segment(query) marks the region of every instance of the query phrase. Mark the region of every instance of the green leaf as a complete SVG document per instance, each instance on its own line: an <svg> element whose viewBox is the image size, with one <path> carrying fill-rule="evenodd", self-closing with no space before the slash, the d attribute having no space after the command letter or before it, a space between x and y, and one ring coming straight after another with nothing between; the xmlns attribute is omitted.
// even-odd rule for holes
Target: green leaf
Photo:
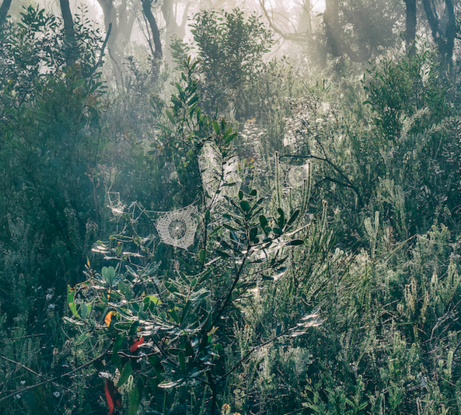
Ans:
<svg viewBox="0 0 461 415"><path fill-rule="evenodd" d="M140 400L140 396L139 391L137 386L134 386L131 390L129 394L128 413L128 415L136 415L137 412L139 408Z"/></svg>
<svg viewBox="0 0 461 415"><path fill-rule="evenodd" d="M219 136L220 131L218 123L215 121L213 121L212 124L214 131L215 129L216 134L218 134Z"/></svg>
<svg viewBox="0 0 461 415"><path fill-rule="evenodd" d="M73 89L83 86L85 84L85 80L83 79L82 79L75 81L73 87L75 88Z"/></svg>
<svg viewBox="0 0 461 415"><path fill-rule="evenodd" d="M281 228L283 228L285 223L285 216L284 211L280 208L278 208L277 211L278 212L280 216L278 220L277 221L278 226Z"/></svg>
<svg viewBox="0 0 461 415"><path fill-rule="evenodd" d="M304 244L304 242L305 241L297 239L299 240L293 240L289 241L284 244L286 246L298 246Z"/></svg>
<svg viewBox="0 0 461 415"><path fill-rule="evenodd" d="M174 308L170 310L169 309L168 313L173 319L177 324L180 324L180 319L175 309Z"/></svg>
<svg viewBox="0 0 461 415"><path fill-rule="evenodd" d="M123 385L127 381L129 377L132 373L132 367L130 362L127 362L123 368L118 382L117 385L117 387L119 387Z"/></svg>
<svg viewBox="0 0 461 415"><path fill-rule="evenodd" d="M243 211L245 212L249 212L250 210L250 205L247 200L246 202L245 200L244 202L244 200L240 202L240 206Z"/></svg>
<svg viewBox="0 0 461 415"><path fill-rule="evenodd" d="M125 296L126 300L129 301L133 298L133 293L131 287L131 286L129 283L125 284L124 282L120 281L118 284L118 288L123 296Z"/></svg>
<svg viewBox="0 0 461 415"><path fill-rule="evenodd" d="M250 229L250 241L255 242L256 242L257 237L258 233L258 231L257 227L254 227Z"/></svg>
<svg viewBox="0 0 461 415"><path fill-rule="evenodd" d="M239 190L238 195L239 200L243 200L243 191Z"/></svg>
<svg viewBox="0 0 461 415"><path fill-rule="evenodd" d="M102 275L105 281L111 286L112 286L115 279L115 270L112 266L108 268L107 267L103 267L102 271Z"/></svg>
<svg viewBox="0 0 461 415"><path fill-rule="evenodd" d="M67 287L67 301L70 305L70 303L74 303L74 292L70 286L69 284Z"/></svg>
<svg viewBox="0 0 461 415"><path fill-rule="evenodd" d="M77 311L76 304L74 303L69 303L69 307L74 317L79 318L81 318Z"/></svg>
<svg viewBox="0 0 461 415"><path fill-rule="evenodd" d="M158 299L159 298L153 295L149 295L149 296L144 297L144 299L150 299L148 300L154 303L154 305L159 305L163 303Z"/></svg>
<svg viewBox="0 0 461 415"><path fill-rule="evenodd" d="M86 303L82 303L80 306L80 309L79 309L82 319L86 319L89 313L88 312L88 307ZM91 305L90 308L91 310Z"/></svg>
<svg viewBox="0 0 461 415"><path fill-rule="evenodd" d="M215 250L216 254L225 259L230 258L230 255L224 252L219 250Z"/></svg>
<svg viewBox="0 0 461 415"><path fill-rule="evenodd" d="M227 145L237 137L238 133L234 133L230 135L227 139L224 144Z"/></svg>
<svg viewBox="0 0 461 415"><path fill-rule="evenodd" d="M132 323L129 331L129 335L132 336L136 334L139 326L139 321L137 320Z"/></svg>
<svg viewBox="0 0 461 415"><path fill-rule="evenodd" d="M169 119L170 121L173 125L175 124L175 120L173 116L169 111L165 111L165 113Z"/></svg>
<svg viewBox="0 0 461 415"><path fill-rule="evenodd" d="M199 259L201 263L204 263L205 261L206 255L206 251L207 250L201 249L199 253Z"/></svg>
<svg viewBox="0 0 461 415"><path fill-rule="evenodd" d="M185 360L185 356L183 352L179 352L178 357L179 364L182 371L185 372L186 370Z"/></svg>
<svg viewBox="0 0 461 415"><path fill-rule="evenodd" d="M260 215L259 219L261 227L265 232L265 230L268 224L268 220L267 219L264 215Z"/></svg>
<svg viewBox="0 0 461 415"><path fill-rule="evenodd" d="M191 300L187 301L185 306L184 307L181 317L181 324L183 323L189 312L191 305Z"/></svg>
<svg viewBox="0 0 461 415"><path fill-rule="evenodd" d="M288 227L295 222L298 217L300 213L300 210L296 210L292 215L286 225Z"/></svg>

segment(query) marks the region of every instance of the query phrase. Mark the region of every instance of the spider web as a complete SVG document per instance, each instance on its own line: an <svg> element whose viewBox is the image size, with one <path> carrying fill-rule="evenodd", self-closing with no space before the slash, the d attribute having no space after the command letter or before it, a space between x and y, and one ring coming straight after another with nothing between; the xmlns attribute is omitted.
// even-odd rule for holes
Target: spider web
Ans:
<svg viewBox="0 0 461 415"><path fill-rule="evenodd" d="M185 249L193 244L196 230L198 225L197 218L198 211L196 206L189 206L182 209L167 212L158 219L155 225L160 237L164 243L170 245Z"/></svg>
<svg viewBox="0 0 461 415"><path fill-rule="evenodd" d="M210 197L213 197L215 193L218 189L220 182L219 177L219 171L222 162L222 158L216 145L210 143L206 143L203 147L199 155L198 162L202 177L202 182L204 189Z"/></svg>
<svg viewBox="0 0 461 415"><path fill-rule="evenodd" d="M120 193L118 192L108 192L107 195L108 202L108 206L111 210L113 215L117 218L120 218L125 211L126 205L121 202L120 197Z"/></svg>
<svg viewBox="0 0 461 415"><path fill-rule="evenodd" d="M198 162L202 177L202 181L204 189L212 199L218 190L220 191L217 201L223 200L221 196L236 197L242 181L238 173L237 174L238 161L237 157L233 157L223 163L223 160L219 150L215 144L210 143L206 143L203 147L199 156ZM221 182L221 168L223 172L223 182Z"/></svg>
<svg viewBox="0 0 461 415"><path fill-rule="evenodd" d="M291 186L295 188L299 188L303 186L304 180L308 180L309 164L304 164L306 165L298 166L291 166L288 172L286 177L287 183Z"/></svg>

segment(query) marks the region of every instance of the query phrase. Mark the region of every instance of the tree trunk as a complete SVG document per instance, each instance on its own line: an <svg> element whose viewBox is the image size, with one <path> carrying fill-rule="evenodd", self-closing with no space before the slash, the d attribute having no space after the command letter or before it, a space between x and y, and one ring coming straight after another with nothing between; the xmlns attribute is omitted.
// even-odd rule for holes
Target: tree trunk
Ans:
<svg viewBox="0 0 461 415"><path fill-rule="evenodd" d="M338 0L326 0L325 3L324 20L325 30L327 41L330 51L334 58L341 57L343 53L340 43L340 35L338 32L339 23L338 19L339 9Z"/></svg>
<svg viewBox="0 0 461 415"><path fill-rule="evenodd" d="M444 51L445 59L447 64L452 64L452 59L454 46L454 42L456 35L456 23L453 4L452 0L445 0L445 3L448 16L448 21L446 26L445 35L445 44Z"/></svg>
<svg viewBox="0 0 461 415"><path fill-rule="evenodd" d="M445 0L445 6L448 17L448 21L445 29L445 33L443 34L439 24L440 20L435 10L432 9L431 0L422 0L426 16L431 29L433 40L438 45L441 58L443 64L447 65L451 64L454 45L454 41L456 34L456 24L453 4L452 0Z"/></svg>
<svg viewBox="0 0 461 415"><path fill-rule="evenodd" d="M12 0L3 0L2 4L0 8L0 26L2 26L6 20L11 3Z"/></svg>
<svg viewBox="0 0 461 415"><path fill-rule="evenodd" d="M113 0L97 0L103 11L104 17L104 22L106 31L109 31L109 25L111 25L111 35L108 40L108 44L107 44L109 55L114 66L114 73L117 84L123 84L122 60L123 56L123 51L121 48L120 42L118 42L118 38L119 26L117 16L117 12L114 5Z"/></svg>
<svg viewBox="0 0 461 415"><path fill-rule="evenodd" d="M158 62L163 56L161 40L160 39L160 33L154 16L151 9L152 0L142 0L142 4L143 12L149 24L152 34L152 38L154 45L154 61Z"/></svg>
<svg viewBox="0 0 461 415"><path fill-rule="evenodd" d="M404 0L406 5L406 41L409 48L410 46L410 56L414 56L415 52L415 48L413 44L416 36L417 12L416 4L416 0Z"/></svg>
<svg viewBox="0 0 461 415"><path fill-rule="evenodd" d="M64 25L64 31L65 35L66 47L65 53L67 66L71 66L74 64L77 57L77 51L75 41L75 35L72 16L69 3L69 0L60 0L60 4Z"/></svg>
<svg viewBox="0 0 461 415"><path fill-rule="evenodd" d="M301 14L298 25L297 30L297 32L302 33L306 33L307 35L311 35L312 33L312 25L310 11L311 11L311 7L310 0L304 0L302 13Z"/></svg>

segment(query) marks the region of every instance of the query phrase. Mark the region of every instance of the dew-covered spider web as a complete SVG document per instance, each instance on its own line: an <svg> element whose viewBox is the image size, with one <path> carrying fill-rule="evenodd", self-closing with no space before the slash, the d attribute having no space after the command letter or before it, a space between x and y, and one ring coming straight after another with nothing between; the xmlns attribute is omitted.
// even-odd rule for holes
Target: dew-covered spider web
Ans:
<svg viewBox="0 0 461 415"><path fill-rule="evenodd" d="M112 213L115 217L116 218L120 218L120 216L124 213L126 205L121 202L120 197L120 193L118 192L108 192L107 194L108 206L110 210L111 208Z"/></svg>
<svg viewBox="0 0 461 415"><path fill-rule="evenodd" d="M196 206L190 205L190 206L180 209L168 212L159 217L156 222L155 226L163 243L185 249L193 244L198 223L197 219L198 211Z"/></svg>
<svg viewBox="0 0 461 415"><path fill-rule="evenodd" d="M299 165L295 165L287 164L280 162L279 165L280 173L281 177L284 182L285 188L288 188L296 190L302 190L304 180L308 180L309 176L309 164Z"/></svg>
<svg viewBox="0 0 461 415"><path fill-rule="evenodd" d="M220 177L221 159L222 159L219 150L215 144L207 143L203 146L199 156L198 161L201 174L202 178L202 182L205 192L212 198L216 192L219 188L220 182L219 175Z"/></svg>
<svg viewBox="0 0 461 415"><path fill-rule="evenodd" d="M286 181L288 185L294 188L300 188L303 186L304 180L308 180L309 170L309 163L301 166L290 166L286 176Z"/></svg>
<svg viewBox="0 0 461 415"><path fill-rule="evenodd" d="M240 189L240 185L242 181L238 173L238 161L237 157L233 157L223 162L223 160L219 150L214 143L206 143L200 152L198 161L202 178L202 182L204 189L210 198L215 199L216 202L222 200L222 196L235 197ZM218 190L219 194L217 195Z"/></svg>

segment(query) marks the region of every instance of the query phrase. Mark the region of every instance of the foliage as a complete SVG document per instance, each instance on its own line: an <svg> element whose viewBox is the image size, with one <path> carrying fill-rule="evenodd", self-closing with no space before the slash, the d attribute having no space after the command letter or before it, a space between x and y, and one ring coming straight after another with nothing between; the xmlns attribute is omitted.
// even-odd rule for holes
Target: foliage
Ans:
<svg viewBox="0 0 461 415"><path fill-rule="evenodd" d="M206 192L203 196L202 236L196 254L185 252L181 262L172 270L172 262L160 264L154 261L155 253L151 244L154 237L128 233L128 227L122 226L123 231L111 239L118 244L113 247L100 243L99 250L120 258L116 267L104 267L100 273L88 267L86 273L88 280L68 290L68 301L74 317L66 320L78 327L78 336L97 335L108 346L112 361L108 366L114 365L118 372L111 372L110 381L120 388L130 379L128 398L128 413L136 413L142 397L149 400L154 396L161 396L158 389L182 388L207 385L211 394L211 413L216 413L221 385L239 365L227 371L222 351L235 341L233 331L242 319L242 305L251 300L248 291L256 286L270 290L270 283L285 270L284 265L288 257L282 253L303 244L303 239L292 239L300 214L299 210L294 211L287 217L282 209L278 208L276 217L265 217L265 197L260 198L257 191L249 189L249 195L240 190L236 199L224 195L226 202L224 206L218 206L220 194L232 185L226 179L223 167L217 166L217 186L213 195ZM171 123L163 127L165 144L188 153L183 163L193 165L198 173L197 150L211 140L219 149L224 164L232 155L231 143L236 136L223 120L217 122L202 114L198 106L197 83L191 76L196 65L188 63L182 76L186 86L177 85L178 95L172 95L172 105L166 112ZM301 327L309 327L312 323L307 304L294 310L291 318L278 323L279 338L293 330L303 316ZM135 252L124 251L131 242L137 248ZM146 259L137 265L132 259L141 255ZM128 215L128 224L136 231L137 225ZM191 198L181 200L186 204ZM184 189L182 197L188 197Z"/></svg>
<svg viewBox="0 0 461 415"><path fill-rule="evenodd" d="M202 78L201 89L201 105L206 113L213 113L217 110L222 111L232 104L237 120L243 117L252 118L259 109L261 100L265 91L258 91L259 81L269 69L261 58L269 51L272 44L272 33L260 20L255 14L250 15L246 20L243 11L234 8L233 13L209 11L203 10L195 15L191 30L194 40L194 46L197 50L197 54L200 61L198 70ZM191 47L177 42L174 47L176 52L174 56L180 61Z"/></svg>
<svg viewBox="0 0 461 415"><path fill-rule="evenodd" d="M1 32L0 123L1 224L0 323L0 413L89 413L236 414L435 414L460 412L460 329L459 318L460 169L458 81L455 71L444 77L435 51L418 46L413 56L396 51L371 63L364 76L349 61L339 73L335 60L322 75L314 75L301 63L263 59L272 37L256 17L246 17L241 13L201 12L195 16L194 39L200 61L187 60L188 48L176 42L177 72L166 68L155 77L139 55L129 59L122 89L114 90L99 71L101 39L84 18L76 18L76 36L80 59L73 67L65 67L66 50L60 20L31 7L24 12L22 23L8 23ZM187 250L168 245L157 230L164 214L193 204L196 237ZM353 45L368 44L356 29L346 40ZM347 17L346 3L341 3L340 20ZM289 172L302 171L297 185ZM393 16L387 15L383 24L388 28Z"/></svg>

